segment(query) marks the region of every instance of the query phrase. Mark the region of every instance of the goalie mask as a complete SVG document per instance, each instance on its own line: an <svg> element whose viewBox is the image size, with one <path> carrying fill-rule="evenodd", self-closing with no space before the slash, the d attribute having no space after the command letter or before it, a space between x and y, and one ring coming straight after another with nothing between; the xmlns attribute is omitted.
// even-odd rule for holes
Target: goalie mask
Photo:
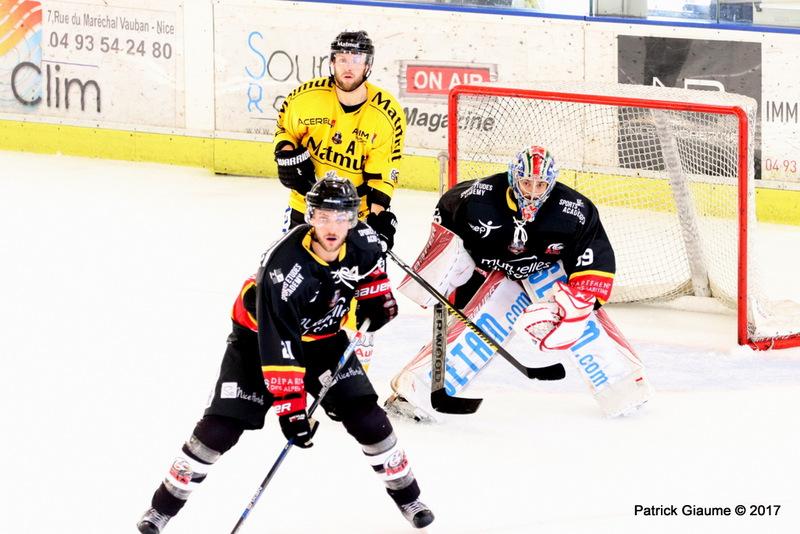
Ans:
<svg viewBox="0 0 800 534"><path fill-rule="evenodd" d="M553 157L545 148L533 145L518 153L509 165L508 180L514 194L523 219L527 222L533 221L538 211L549 196L555 185L558 173ZM537 186L537 182L546 182L546 188L542 190L542 185Z"/></svg>
<svg viewBox="0 0 800 534"><path fill-rule="evenodd" d="M306 222L313 225L312 221L316 210L327 210L335 213L337 220L341 219L350 222L350 229L356 226L358 219L358 213L361 202L355 187L351 181L340 177L332 171L326 174L324 178L315 183L305 198L307 206L305 217Z"/></svg>
<svg viewBox="0 0 800 534"><path fill-rule="evenodd" d="M364 75L362 83L369 77L374 56L374 46L366 31L345 31L338 34L331 44L330 61L330 65L331 75L333 75L333 67L336 55L342 53L349 54L354 61L364 63L365 67Z"/></svg>

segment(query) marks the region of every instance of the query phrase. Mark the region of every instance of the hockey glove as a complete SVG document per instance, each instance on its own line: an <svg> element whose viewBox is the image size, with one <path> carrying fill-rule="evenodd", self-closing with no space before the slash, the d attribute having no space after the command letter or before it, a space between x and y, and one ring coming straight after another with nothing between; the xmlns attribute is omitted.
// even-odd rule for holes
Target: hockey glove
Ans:
<svg viewBox="0 0 800 534"><path fill-rule="evenodd" d="M396 231L397 219L393 213L387 210L377 213L369 213L366 219L366 223L377 233L381 240L384 253L385 251L392 249L394 242L394 236Z"/></svg>
<svg viewBox="0 0 800 534"><path fill-rule="evenodd" d="M365 319L369 318L371 322L367 332L375 332L396 317L398 312L398 306L392 292L390 282L385 272L380 271L371 275L368 279L356 288L355 297L357 301L356 310L356 323L359 329Z"/></svg>
<svg viewBox="0 0 800 534"><path fill-rule="evenodd" d="M312 418L308 417L305 406L305 394L300 396L292 395L280 399L276 399L273 405L279 418L279 422L283 433L287 439L292 441L295 446L302 448L309 448L314 445L311 441L318 427L318 422Z"/></svg>
<svg viewBox="0 0 800 534"><path fill-rule="evenodd" d="M284 186L294 190L303 195L309 191L316 181L315 170L313 162L307 149L302 146L296 149L286 151L280 150L275 153L275 159L278 166L278 175L279 179Z"/></svg>
<svg viewBox="0 0 800 534"><path fill-rule="evenodd" d="M526 308L515 326L530 335L541 350L566 350L579 340L584 331L590 316L594 308L596 297L579 291L567 284L557 282L553 295L553 302L540 302L532 304Z"/></svg>

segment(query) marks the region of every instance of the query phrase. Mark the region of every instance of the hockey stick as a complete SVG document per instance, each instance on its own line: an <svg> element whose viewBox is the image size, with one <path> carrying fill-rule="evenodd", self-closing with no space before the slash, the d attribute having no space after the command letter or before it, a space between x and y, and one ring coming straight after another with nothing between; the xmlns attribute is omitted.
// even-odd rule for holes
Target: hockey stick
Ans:
<svg viewBox="0 0 800 534"><path fill-rule="evenodd" d="M338 375L344 367L357 346L362 342L370 323L370 319L365 319L361 326L352 339L340 359L336 368L333 373L322 378L323 386L318 395L307 411L309 419L332 386L333 386ZM279 467L288 454L294 444L294 439L289 439L278 456L268 473L251 499L249 503L231 532L231 534L236 534L258 501L262 493L273 477Z"/></svg>
<svg viewBox="0 0 800 534"><path fill-rule="evenodd" d="M449 313L455 317L519 371L529 378L541 380L560 380L566 376L564 366L560 363L542 367L529 367L525 366L499 344L481 330L478 326L459 310L451 304L448 300L402 260L396 256L392 250L388 250L387 254L395 263L445 307Z"/></svg>
<svg viewBox="0 0 800 534"><path fill-rule="evenodd" d="M476 412L483 400L479 398L470 398L454 397L447 394L445 386L444 373L446 366L446 317L444 308L442 304L436 303L433 309L434 318L433 323L432 360L431 403L433 408L438 412L452 414L471 414Z"/></svg>

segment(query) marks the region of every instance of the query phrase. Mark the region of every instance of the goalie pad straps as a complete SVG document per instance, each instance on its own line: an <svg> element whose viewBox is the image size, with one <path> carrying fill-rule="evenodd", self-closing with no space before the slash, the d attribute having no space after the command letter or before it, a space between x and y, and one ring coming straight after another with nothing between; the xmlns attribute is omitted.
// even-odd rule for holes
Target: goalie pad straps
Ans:
<svg viewBox="0 0 800 534"><path fill-rule="evenodd" d="M447 296L470 279L475 268L475 264L464 247L462 239L451 231L437 223L433 223L428 241L413 266L413 270L417 273L442 294ZM416 303L425 308L435 303L436 299L426 290L406 275L398 287L399 291Z"/></svg>

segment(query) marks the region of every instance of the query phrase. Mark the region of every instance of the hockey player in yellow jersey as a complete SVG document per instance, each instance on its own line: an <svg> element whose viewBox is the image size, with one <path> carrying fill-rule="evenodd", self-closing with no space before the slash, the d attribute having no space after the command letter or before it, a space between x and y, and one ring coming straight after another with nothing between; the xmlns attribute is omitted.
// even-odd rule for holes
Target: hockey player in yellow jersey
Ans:
<svg viewBox="0 0 800 534"><path fill-rule="evenodd" d="M373 43L365 31L340 32L331 44L330 61L331 76L311 80L294 89L286 98L279 112L275 140L275 154L280 182L290 190L285 230L303 223L305 205L304 196L316 181L331 171L353 182L361 199L359 218L366 221L380 236L385 248L392 248L397 218L388 210L397 184L406 128L404 112L392 94L366 81L371 72L374 55Z"/></svg>

